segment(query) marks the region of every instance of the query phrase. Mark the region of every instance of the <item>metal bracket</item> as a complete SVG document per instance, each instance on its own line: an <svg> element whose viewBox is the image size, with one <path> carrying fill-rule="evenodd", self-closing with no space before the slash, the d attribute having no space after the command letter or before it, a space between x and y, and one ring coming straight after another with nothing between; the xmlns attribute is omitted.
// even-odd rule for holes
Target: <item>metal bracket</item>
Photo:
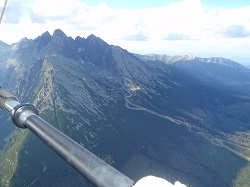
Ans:
<svg viewBox="0 0 250 187"><path fill-rule="evenodd" d="M39 111L31 104L20 104L16 106L15 106L11 113L11 118L13 122L17 127L22 128L26 128L24 124L25 124L25 122L29 116L34 115L38 115L39 113Z"/></svg>

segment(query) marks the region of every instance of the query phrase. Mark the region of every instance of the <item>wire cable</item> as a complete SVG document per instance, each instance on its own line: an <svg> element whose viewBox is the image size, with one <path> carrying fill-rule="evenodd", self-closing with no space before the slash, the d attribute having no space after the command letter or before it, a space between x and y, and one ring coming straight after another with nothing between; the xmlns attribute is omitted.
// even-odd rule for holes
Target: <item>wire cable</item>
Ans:
<svg viewBox="0 0 250 187"><path fill-rule="evenodd" d="M0 24L1 24L5 11L8 0L5 0L4 7L3 7L0 19Z"/></svg>

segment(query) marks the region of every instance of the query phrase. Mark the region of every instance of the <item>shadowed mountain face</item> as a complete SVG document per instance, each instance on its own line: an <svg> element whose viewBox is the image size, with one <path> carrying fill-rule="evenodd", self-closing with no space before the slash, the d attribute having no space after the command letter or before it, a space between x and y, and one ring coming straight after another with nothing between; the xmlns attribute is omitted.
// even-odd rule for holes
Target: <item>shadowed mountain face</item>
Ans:
<svg viewBox="0 0 250 187"><path fill-rule="evenodd" d="M20 102L31 102L39 108L41 116L73 139L105 161L136 181L140 178L147 175L155 175L173 182L177 180L189 186L240 186L244 184L249 185L248 175L249 165L248 139L250 106L248 95L243 92L243 87L239 90L233 90L224 82L220 82L220 87L214 85L217 79L212 75L218 70L222 71L220 78L227 81L226 68L215 69L221 67L220 63L206 63L209 73L205 73L204 68L200 68L198 72L192 71L195 67L199 68L203 61L199 59L192 59L192 63L185 63L182 58L170 63L158 58L134 55L119 47L110 45L94 35L84 38L79 37L75 39L68 37L60 30L56 30L51 36L48 31L34 40L24 39L17 43L9 46L0 44L0 70L1 84L20 98ZM44 145L40 140L26 130L14 129L5 113L0 113L0 123L1 129L9 128L0 134L2 153L0 159L1 186L93 186ZM240 68L231 71L233 76L243 69L248 77L248 71L238 64L222 59L228 68L234 65ZM230 77L230 81L242 81L234 77ZM212 85L207 82L214 78Z"/></svg>

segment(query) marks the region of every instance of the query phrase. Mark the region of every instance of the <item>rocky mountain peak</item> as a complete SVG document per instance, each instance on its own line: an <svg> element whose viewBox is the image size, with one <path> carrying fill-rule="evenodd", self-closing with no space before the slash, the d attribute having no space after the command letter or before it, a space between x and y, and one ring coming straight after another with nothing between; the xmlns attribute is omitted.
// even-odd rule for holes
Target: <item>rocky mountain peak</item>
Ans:
<svg viewBox="0 0 250 187"><path fill-rule="evenodd" d="M79 36L78 35L75 39L75 43L76 41L77 45L82 46L84 45L85 40L86 39Z"/></svg>
<svg viewBox="0 0 250 187"><path fill-rule="evenodd" d="M51 36L49 32L47 31L40 36L35 39L34 42L38 44L36 45L40 48L43 48L44 47L50 42L51 38Z"/></svg>
<svg viewBox="0 0 250 187"><path fill-rule="evenodd" d="M16 48L20 48L20 49L29 47L31 44L33 40L32 39L28 39L26 36L25 38L23 38L16 44Z"/></svg>
<svg viewBox="0 0 250 187"><path fill-rule="evenodd" d="M61 30L60 29L56 29L53 33L53 37L58 37L63 38L67 37L65 33Z"/></svg>
<svg viewBox="0 0 250 187"><path fill-rule="evenodd" d="M53 33L53 34L51 38L51 42L49 43L49 47L50 53L54 54L58 53L59 54L63 54L71 58L73 58L74 54L70 54L72 53L72 47L74 44L74 40L70 37L67 36L62 30L58 29L56 29Z"/></svg>
<svg viewBox="0 0 250 187"><path fill-rule="evenodd" d="M26 43L32 41L26 37L24 38L23 38L18 42L21 44Z"/></svg>
<svg viewBox="0 0 250 187"><path fill-rule="evenodd" d="M0 48L8 47L9 45L6 43L0 40Z"/></svg>
<svg viewBox="0 0 250 187"><path fill-rule="evenodd" d="M100 38L95 36L95 35L92 34L86 38L86 41L87 45L95 45L93 46L97 45L108 46L108 45L105 41Z"/></svg>
<svg viewBox="0 0 250 187"><path fill-rule="evenodd" d="M49 32L47 31L44 33L43 33L41 37L44 38L50 38L51 36Z"/></svg>
<svg viewBox="0 0 250 187"><path fill-rule="evenodd" d="M93 39L100 38L98 37L97 37L93 34L89 35L87 38L88 40Z"/></svg>

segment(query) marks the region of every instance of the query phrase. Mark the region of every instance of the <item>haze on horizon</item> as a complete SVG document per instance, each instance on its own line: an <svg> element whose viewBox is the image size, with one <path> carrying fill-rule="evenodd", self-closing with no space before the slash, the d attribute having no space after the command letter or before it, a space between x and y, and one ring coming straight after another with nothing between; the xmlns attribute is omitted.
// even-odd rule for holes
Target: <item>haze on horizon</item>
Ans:
<svg viewBox="0 0 250 187"><path fill-rule="evenodd" d="M98 36L110 44L114 45L118 45L131 52L143 54L148 53L154 53L172 55L194 55L204 57L221 56L219 57L229 58L245 65L250 63L249 49L250 47L250 4L249 0L241 0L237 1L225 0L218 1L200 0L154 0L121 1L107 0L103 1L97 0L55 0L51 1L47 0L9 0L0 30L0 40L10 44L16 42L25 37L33 39L47 31L51 33L58 28L62 30L69 36L75 37L77 36L86 37L91 34ZM0 0L0 7L4 5L4 0Z"/></svg>

